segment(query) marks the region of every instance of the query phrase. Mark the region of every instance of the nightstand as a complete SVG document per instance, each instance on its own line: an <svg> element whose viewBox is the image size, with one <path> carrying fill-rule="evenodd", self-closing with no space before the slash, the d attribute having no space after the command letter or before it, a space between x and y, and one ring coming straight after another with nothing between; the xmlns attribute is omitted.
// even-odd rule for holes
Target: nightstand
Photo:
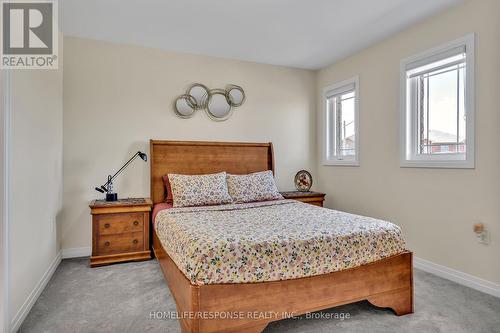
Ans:
<svg viewBox="0 0 500 333"><path fill-rule="evenodd" d="M288 191L286 192L280 192L286 200L287 199L291 199L314 205L323 207L323 205L325 194L323 193L308 191L309 192L293 191Z"/></svg>
<svg viewBox="0 0 500 333"><path fill-rule="evenodd" d="M135 261L146 260L151 258L149 239L149 225L152 202L149 198L129 198L116 201L95 200L90 203L92 218L92 255L90 259L90 265L91 267L126 261Z"/></svg>

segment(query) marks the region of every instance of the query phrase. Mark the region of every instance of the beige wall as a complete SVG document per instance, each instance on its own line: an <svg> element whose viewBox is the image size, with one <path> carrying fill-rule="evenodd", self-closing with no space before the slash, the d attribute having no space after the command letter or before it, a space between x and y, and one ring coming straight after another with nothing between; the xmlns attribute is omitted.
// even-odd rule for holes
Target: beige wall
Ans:
<svg viewBox="0 0 500 333"><path fill-rule="evenodd" d="M88 204L90 200L103 196L92 189L104 181L107 174L115 171L137 150L149 151L149 139L248 141L272 141L275 148L277 181L280 189L292 189L294 173L303 168L311 170L315 168L315 73L311 71L169 52L153 49L66 37L64 43L65 62L64 81L64 168L63 249L91 247L91 228ZM213 88L223 88L226 84L233 83L244 87L247 97L245 104L236 109L232 117L224 122L213 122L202 112L187 120L178 118L173 113L171 104L176 96L183 93L190 83L199 82ZM137 159L116 181L115 186L120 197L133 196L149 196L149 165Z"/></svg>
<svg viewBox="0 0 500 333"><path fill-rule="evenodd" d="M9 238L9 305L10 321L19 319L19 312L28 297L57 258L60 251L60 241L57 220L62 203L62 86L62 62L59 62L59 70L15 70L11 72L11 132L10 153ZM62 38L58 45L62 51ZM58 52L61 60L62 52Z"/></svg>
<svg viewBox="0 0 500 333"><path fill-rule="evenodd" d="M317 78L318 114L321 114L321 94L323 87L359 74L360 80L360 167L318 166L318 188L328 193L327 206L342 210L391 220L402 226L410 249L415 250L415 256L495 282L500 284L500 171L500 150L497 145L500 141L500 113L498 100L500 83L500 0L476 0L467 2L415 26L361 52L320 71ZM476 32L476 166L474 170L407 168L399 168L399 61L404 58L465 35L472 32ZM472 224L476 222L484 222L491 233L491 244L487 246L478 243L472 231Z"/></svg>

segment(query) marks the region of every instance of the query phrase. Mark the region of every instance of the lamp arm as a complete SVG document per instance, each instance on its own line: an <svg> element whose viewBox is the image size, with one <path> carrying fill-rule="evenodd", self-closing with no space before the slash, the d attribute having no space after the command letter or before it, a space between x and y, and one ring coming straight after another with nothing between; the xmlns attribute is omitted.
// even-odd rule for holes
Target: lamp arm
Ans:
<svg viewBox="0 0 500 333"><path fill-rule="evenodd" d="M113 181L131 162L138 156L140 152L137 152L117 171L114 175L105 182L102 186L107 187L107 185Z"/></svg>

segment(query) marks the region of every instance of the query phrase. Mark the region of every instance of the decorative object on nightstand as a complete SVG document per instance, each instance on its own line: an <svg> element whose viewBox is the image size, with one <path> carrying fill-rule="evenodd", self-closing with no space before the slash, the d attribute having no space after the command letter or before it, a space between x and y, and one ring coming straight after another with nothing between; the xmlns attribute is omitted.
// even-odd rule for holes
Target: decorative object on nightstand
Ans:
<svg viewBox="0 0 500 333"><path fill-rule="evenodd" d="M92 217L92 255L90 259L90 267L120 262L146 260L151 258L149 238L149 225L152 202L149 198L130 198L114 201L96 200L92 201L90 205Z"/></svg>
<svg viewBox="0 0 500 333"><path fill-rule="evenodd" d="M285 199L291 199L314 205L323 207L324 197L325 199L325 194L323 193L316 192L310 191L304 192L306 191L289 191L285 192L280 192Z"/></svg>
<svg viewBox="0 0 500 333"><path fill-rule="evenodd" d="M312 182L313 182L311 174L307 171L305 170L301 170L297 172L297 173L294 180L295 186L298 191L307 192L309 191L312 186Z"/></svg>
<svg viewBox="0 0 500 333"><path fill-rule="evenodd" d="M138 156L140 156L143 161L147 163L147 156L144 152L139 151L133 155L113 176L109 175L107 180L104 184L99 187L95 187L95 190L102 193L106 192L106 201L117 201L118 197L117 193L113 192L113 181L131 162Z"/></svg>

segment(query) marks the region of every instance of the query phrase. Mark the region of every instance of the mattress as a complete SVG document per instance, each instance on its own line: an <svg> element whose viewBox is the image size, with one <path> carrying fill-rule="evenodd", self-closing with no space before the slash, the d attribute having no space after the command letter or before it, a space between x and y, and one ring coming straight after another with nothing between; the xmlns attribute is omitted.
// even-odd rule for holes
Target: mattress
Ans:
<svg viewBox="0 0 500 333"><path fill-rule="evenodd" d="M390 222L310 205L292 200L278 200L265 202L196 207L172 208L161 210L156 214L154 226L159 240L167 253L193 285L233 283L250 283L291 279L313 276L352 268L398 254L405 250L405 244L401 230L398 226Z"/></svg>

